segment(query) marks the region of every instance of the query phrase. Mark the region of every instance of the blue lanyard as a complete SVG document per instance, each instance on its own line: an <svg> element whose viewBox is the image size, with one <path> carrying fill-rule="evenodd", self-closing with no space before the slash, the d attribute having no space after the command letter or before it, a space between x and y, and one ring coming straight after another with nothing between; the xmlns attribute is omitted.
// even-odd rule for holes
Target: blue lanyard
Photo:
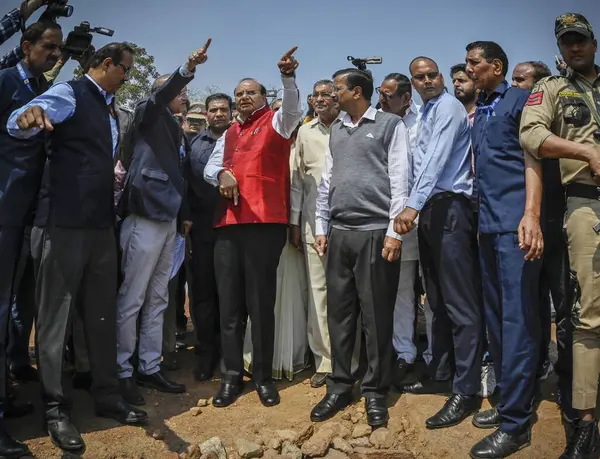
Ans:
<svg viewBox="0 0 600 459"><path fill-rule="evenodd" d="M18 63L17 64L17 68L21 78L26 87L30 90L34 97L37 96L37 95L30 83L29 79L26 74L24 69L20 62Z"/></svg>
<svg viewBox="0 0 600 459"><path fill-rule="evenodd" d="M487 117L486 121L489 120L490 116L495 116L495 109L497 105L503 97L503 94L499 94L492 102L490 105L481 106L477 107L477 110L487 110ZM507 82L502 83L506 86L506 91L510 87Z"/></svg>

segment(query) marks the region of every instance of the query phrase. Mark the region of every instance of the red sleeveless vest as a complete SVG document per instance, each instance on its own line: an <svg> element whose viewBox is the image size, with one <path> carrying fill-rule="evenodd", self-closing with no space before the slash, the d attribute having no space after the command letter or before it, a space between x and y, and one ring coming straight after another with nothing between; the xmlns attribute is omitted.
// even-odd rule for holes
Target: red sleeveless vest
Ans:
<svg viewBox="0 0 600 459"><path fill-rule="evenodd" d="M272 123L275 113L267 106L253 114L243 123L237 122L226 131L223 166L233 172L237 180L240 194L238 205L234 205L233 200L222 198L217 209L215 227L237 224L273 223L289 224L290 180L289 159L292 140L284 138L273 129Z"/></svg>

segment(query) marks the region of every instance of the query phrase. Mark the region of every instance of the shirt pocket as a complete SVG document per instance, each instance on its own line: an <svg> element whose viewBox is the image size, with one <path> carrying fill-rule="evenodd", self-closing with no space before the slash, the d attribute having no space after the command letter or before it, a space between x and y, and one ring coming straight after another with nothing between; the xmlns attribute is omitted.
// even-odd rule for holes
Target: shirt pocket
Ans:
<svg viewBox="0 0 600 459"><path fill-rule="evenodd" d="M592 121L592 116L589 108L582 97L560 97L560 101L562 109L564 122L575 127L581 127L586 126Z"/></svg>
<svg viewBox="0 0 600 459"><path fill-rule="evenodd" d="M484 135L486 136L488 145L491 149L500 150L505 148L509 144L511 139L514 140L515 136L513 120L508 116L491 116L487 122Z"/></svg>

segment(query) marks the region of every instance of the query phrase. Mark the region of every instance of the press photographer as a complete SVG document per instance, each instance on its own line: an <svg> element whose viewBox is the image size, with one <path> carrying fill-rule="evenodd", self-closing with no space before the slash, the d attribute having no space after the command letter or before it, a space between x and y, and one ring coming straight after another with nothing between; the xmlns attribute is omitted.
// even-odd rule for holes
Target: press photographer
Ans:
<svg viewBox="0 0 600 459"><path fill-rule="evenodd" d="M4 43L16 33L24 28L24 24L35 11L45 4L45 0L24 0L19 9L15 8L0 20L0 44ZM23 53L19 44L0 59L0 69L2 69L15 66L23 57Z"/></svg>

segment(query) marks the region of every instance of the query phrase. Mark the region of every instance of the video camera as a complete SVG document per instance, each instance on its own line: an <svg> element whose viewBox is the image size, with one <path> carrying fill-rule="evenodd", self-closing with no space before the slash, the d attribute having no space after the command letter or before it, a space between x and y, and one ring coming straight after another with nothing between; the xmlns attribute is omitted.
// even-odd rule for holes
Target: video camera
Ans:
<svg viewBox="0 0 600 459"><path fill-rule="evenodd" d="M372 73L367 69L367 65L372 64L382 64L383 61L382 57L355 58L349 55L346 60L351 61L352 65L353 65L360 70Z"/></svg>
<svg viewBox="0 0 600 459"><path fill-rule="evenodd" d="M92 33L96 33L107 36L112 37L115 31L113 30L101 27L92 28L89 22L85 21L73 29L68 35L62 47L63 51L67 52L70 57L82 62L86 60L92 53L93 48L91 44L93 37ZM71 17L74 9L72 5L68 5L68 0L47 0L47 7L40 17L40 21L51 21L55 22L59 17Z"/></svg>

